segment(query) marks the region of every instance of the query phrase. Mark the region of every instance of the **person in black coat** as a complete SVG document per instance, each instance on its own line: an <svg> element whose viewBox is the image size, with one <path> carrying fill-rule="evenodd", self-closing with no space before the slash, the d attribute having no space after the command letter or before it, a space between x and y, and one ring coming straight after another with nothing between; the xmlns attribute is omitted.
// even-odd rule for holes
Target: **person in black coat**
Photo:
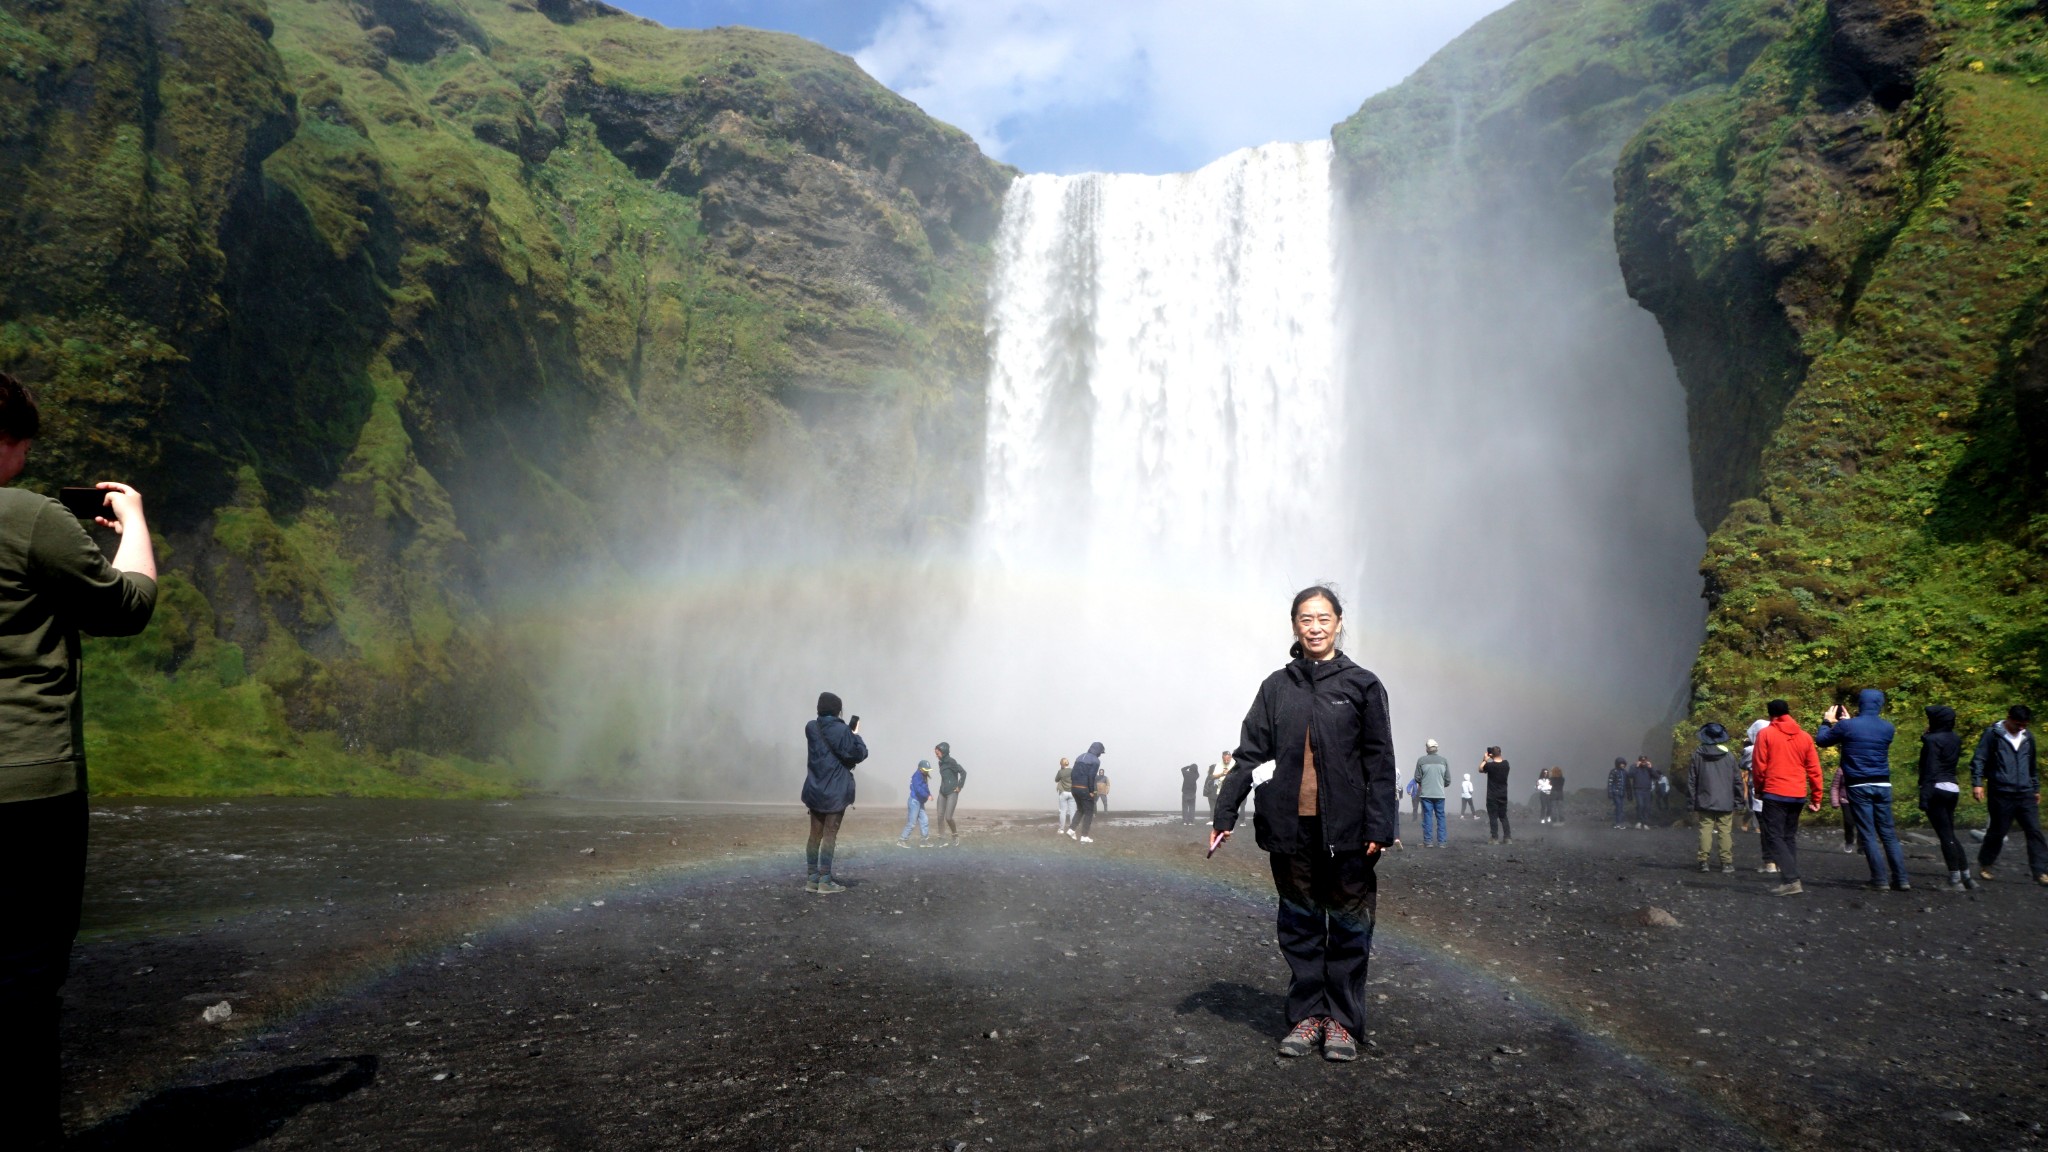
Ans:
<svg viewBox="0 0 2048 1152"><path fill-rule="evenodd" d="M806 850L808 871L806 890L827 895L845 890L833 880L831 868L836 839L846 809L853 805L855 794L853 768L867 757L867 747L858 733L858 718L851 728L839 716L843 704L838 696L827 691L818 697L817 717L805 726L808 755L806 780L800 796L810 815L810 832Z"/></svg>
<svg viewBox="0 0 2048 1152"><path fill-rule="evenodd" d="M1071 789L1076 805L1076 815L1068 830L1069 837L1083 843L1092 843L1092 822L1097 800L1096 791L1102 777L1100 757L1107 751L1100 741L1091 743L1087 751L1074 759L1070 776Z"/></svg>
<svg viewBox="0 0 2048 1152"><path fill-rule="evenodd" d="M1195 824L1196 795L1200 779L1200 769L1198 764L1191 763L1181 769L1182 824L1187 825Z"/></svg>
<svg viewBox="0 0 2048 1152"><path fill-rule="evenodd" d="M1343 610L1335 593L1319 585L1296 594L1290 614L1296 637L1289 664L1264 679L1243 723L1232 769L1222 784L1213 823L1211 852L1231 836L1259 764L1274 763L1273 777L1258 787L1254 816L1256 843L1268 853L1278 897L1277 936L1292 971L1286 1009L1291 1028L1279 1047L1283 1056L1306 1056L1320 1040L1327 1060L1355 1060L1356 1035L1365 1022L1365 985L1376 910L1376 866L1382 850L1397 837L1399 815L1394 754L1386 691L1377 677L1336 650Z"/></svg>
<svg viewBox="0 0 2048 1152"><path fill-rule="evenodd" d="M1975 888L1975 882L1969 873L1968 858L1955 833L1954 815L1960 796L1957 768L1960 757L1960 738L1955 731L1956 714L1952 707L1937 704L1926 706L1927 730L1922 734L1918 766L1920 807L1940 840L1949 875L1948 887L1953 890Z"/></svg>

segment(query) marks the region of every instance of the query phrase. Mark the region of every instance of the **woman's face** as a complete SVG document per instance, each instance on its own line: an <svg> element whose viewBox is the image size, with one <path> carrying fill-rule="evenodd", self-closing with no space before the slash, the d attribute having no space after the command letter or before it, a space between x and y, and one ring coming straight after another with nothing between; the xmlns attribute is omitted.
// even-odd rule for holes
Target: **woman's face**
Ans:
<svg viewBox="0 0 2048 1152"><path fill-rule="evenodd" d="M1309 658L1317 661L1327 659L1334 653L1342 622L1327 599L1318 596L1304 601L1295 612L1293 623L1296 638Z"/></svg>

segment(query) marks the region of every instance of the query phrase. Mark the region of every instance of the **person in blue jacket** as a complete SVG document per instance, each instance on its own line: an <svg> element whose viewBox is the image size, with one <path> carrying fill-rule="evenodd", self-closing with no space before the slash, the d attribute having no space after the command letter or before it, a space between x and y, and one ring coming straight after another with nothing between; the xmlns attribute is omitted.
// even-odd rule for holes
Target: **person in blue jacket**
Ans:
<svg viewBox="0 0 2048 1152"><path fill-rule="evenodd" d="M1895 733L1894 725L1882 717L1885 698L1881 691L1866 688L1858 693L1856 715L1850 716L1839 704L1828 709L1814 739L1818 746L1839 748L1840 772L1850 817L1854 820L1872 875L1867 887L1882 892L1887 886L1894 891L1910 890L1902 848L1893 823L1889 752Z"/></svg>
<svg viewBox="0 0 2048 1152"><path fill-rule="evenodd" d="M1071 791L1076 804L1076 816L1067 831L1069 837L1081 843L1092 843L1092 821L1097 802L1096 791L1103 775L1099 758L1106 752L1102 742L1092 742L1087 751L1074 759L1070 776Z"/></svg>
<svg viewBox="0 0 2048 1152"><path fill-rule="evenodd" d="M909 780L909 793L906 823L898 841L898 846L908 848L910 834L914 828L919 831L921 846L929 846L930 836L930 822L925 806L931 795L929 778L932 771L930 760L920 760Z"/></svg>
<svg viewBox="0 0 2048 1152"><path fill-rule="evenodd" d="M1629 785L1629 768L1627 758L1617 757L1608 777L1606 788L1606 793L1612 804L1613 810L1613 828L1618 829L1625 829L1626 803Z"/></svg>
<svg viewBox="0 0 2048 1152"><path fill-rule="evenodd" d="M817 717L805 726L808 755L806 780L800 795L811 819L806 851L808 871L807 891L826 895L846 890L833 879L831 867L836 838L846 810L855 802L854 768L868 756L867 746L858 734L858 716L851 727L841 719L842 701L835 693L823 692L817 701Z"/></svg>

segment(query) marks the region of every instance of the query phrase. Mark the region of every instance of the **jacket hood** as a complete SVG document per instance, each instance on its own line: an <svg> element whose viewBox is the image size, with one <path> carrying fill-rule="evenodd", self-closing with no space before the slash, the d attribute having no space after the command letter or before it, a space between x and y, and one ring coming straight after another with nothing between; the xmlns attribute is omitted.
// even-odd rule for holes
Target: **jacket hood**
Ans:
<svg viewBox="0 0 2048 1152"><path fill-rule="evenodd" d="M1929 732L1954 731L1956 714L1952 707L1944 705L1930 705L1925 708Z"/></svg>
<svg viewBox="0 0 2048 1152"><path fill-rule="evenodd" d="M1857 702L1857 715L1880 716L1886 703L1884 695L1880 690L1872 689L1863 689L1858 693Z"/></svg>
<svg viewBox="0 0 2048 1152"><path fill-rule="evenodd" d="M1704 761L1718 759L1729 755L1728 749L1716 744L1702 743L1697 750Z"/></svg>
<svg viewBox="0 0 2048 1152"><path fill-rule="evenodd" d="M941 741L935 746L938 753L943 757L950 755L950 743Z"/></svg>
<svg viewBox="0 0 2048 1152"><path fill-rule="evenodd" d="M1770 721L1770 727L1787 734L1795 733L1802 731L1796 721L1790 715L1786 714L1775 717Z"/></svg>
<svg viewBox="0 0 2048 1152"><path fill-rule="evenodd" d="M1092 742L1088 748L1089 753L1098 756L1102 755L1106 751L1104 745L1100 742Z"/></svg>
<svg viewBox="0 0 2048 1152"><path fill-rule="evenodd" d="M1625 758L1617 757L1614 763L1616 768L1627 768L1629 763Z"/></svg>

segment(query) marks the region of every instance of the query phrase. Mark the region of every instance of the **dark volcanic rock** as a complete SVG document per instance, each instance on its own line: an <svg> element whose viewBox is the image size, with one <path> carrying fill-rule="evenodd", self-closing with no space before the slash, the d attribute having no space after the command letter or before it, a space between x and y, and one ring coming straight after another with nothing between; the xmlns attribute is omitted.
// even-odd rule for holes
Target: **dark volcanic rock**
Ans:
<svg viewBox="0 0 2048 1152"><path fill-rule="evenodd" d="M1841 74L1885 108L1894 110L1912 94L1920 71L1938 50L1930 4L1923 0L1828 0L1829 56Z"/></svg>

